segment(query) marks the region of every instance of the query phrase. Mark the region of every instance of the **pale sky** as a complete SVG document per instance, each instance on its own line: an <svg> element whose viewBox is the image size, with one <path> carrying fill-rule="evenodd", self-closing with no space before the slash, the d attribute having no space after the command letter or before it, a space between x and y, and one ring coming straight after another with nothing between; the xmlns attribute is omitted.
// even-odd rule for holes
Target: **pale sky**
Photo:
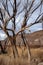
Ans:
<svg viewBox="0 0 43 65"><path fill-rule="evenodd" d="M25 14L24 11L19 16L16 16L16 33L21 29L22 22L24 15ZM28 26L31 22L34 22L38 16L40 14L43 12L43 7L42 7L42 12L40 13L40 6L32 15L29 19L27 23ZM31 32L34 32L39 30L42 30L42 24L41 23L32 26L29 29L31 30ZM8 5L9 5L9 11L11 16L13 14L12 11L14 10L12 8L8 1ZM0 31L0 39L2 37L2 39L5 37L5 33L4 32ZM23 2L20 4L20 7L18 8L18 12L17 13L21 10L22 10L23 6L22 6L25 3ZM35 2L34 3L35 5L33 6L33 8L36 7L36 5L40 3L40 0L35 0ZM8 24L8 26L7 26L8 28L12 28L12 22L10 21L10 23ZM12 32L9 33L12 35ZM12 0L11 1L13 5L13 3ZM17 1L20 1L20 0L17 0ZM17 3L19 3L17 2ZM0 1L1 1L1 0ZM24 0L23 0L24 1ZM26 3L26 2L25 2ZM1 4L1 3L0 3ZM1 7L1 6L0 7ZM32 10L32 9L31 9ZM18 22L19 22L19 23ZM18 24L17 24L18 23ZM27 31L28 32L28 31Z"/></svg>

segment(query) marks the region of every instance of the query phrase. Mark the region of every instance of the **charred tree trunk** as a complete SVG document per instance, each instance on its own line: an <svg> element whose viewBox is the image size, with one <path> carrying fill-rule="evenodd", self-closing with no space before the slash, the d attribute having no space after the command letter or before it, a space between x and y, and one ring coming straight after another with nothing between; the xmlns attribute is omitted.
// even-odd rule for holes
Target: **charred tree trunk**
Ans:
<svg viewBox="0 0 43 65"><path fill-rule="evenodd" d="M14 57L17 57L18 56L18 52L16 44L16 40L15 31L16 26L15 23L15 18L17 10L16 7L16 0L14 0L15 8L14 10L13 8L13 17L14 15L13 24L14 25L13 28L14 33L13 31L13 37L15 37L15 39L13 39L13 48L12 46L13 50Z"/></svg>

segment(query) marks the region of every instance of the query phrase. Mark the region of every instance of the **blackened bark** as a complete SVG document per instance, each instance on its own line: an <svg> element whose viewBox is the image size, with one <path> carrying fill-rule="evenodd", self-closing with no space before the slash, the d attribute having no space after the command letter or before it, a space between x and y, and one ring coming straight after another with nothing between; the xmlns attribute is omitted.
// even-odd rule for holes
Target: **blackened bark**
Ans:
<svg viewBox="0 0 43 65"><path fill-rule="evenodd" d="M13 32L14 30L13 35L14 38L15 36L15 39L13 39L13 43L14 47L13 45L13 51L14 57L18 56L18 51L16 45L16 41L15 30L16 27L15 22L15 18L17 10L16 7L16 0L14 0L15 8L14 10L13 8L13 14L14 18L13 22L14 26Z"/></svg>

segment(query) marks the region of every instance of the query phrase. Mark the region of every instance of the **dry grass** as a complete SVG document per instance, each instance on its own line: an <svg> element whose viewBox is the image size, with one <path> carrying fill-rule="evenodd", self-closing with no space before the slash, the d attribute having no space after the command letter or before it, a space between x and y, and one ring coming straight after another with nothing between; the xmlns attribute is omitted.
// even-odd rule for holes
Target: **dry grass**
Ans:
<svg viewBox="0 0 43 65"><path fill-rule="evenodd" d="M0 65L28 65L29 64L27 60L24 59L24 60L21 58L17 58L15 59L12 57L1 55L0 58Z"/></svg>
<svg viewBox="0 0 43 65"><path fill-rule="evenodd" d="M30 55L28 55L28 52L29 50L25 47L24 46L21 46L21 47L17 46L17 50L18 50L19 57L16 57L15 59L13 55L13 50L12 50L12 47L9 48L8 46L7 51L9 52L7 54L2 54L0 55L0 65L38 65L40 62L43 62L43 48L30 48L30 51L31 51L31 58ZM32 44L31 45L33 44L34 45L33 43L33 40L39 39L41 43L41 45L43 45L43 31L36 32L26 36L30 40L29 43L30 44L30 41L31 41ZM18 38L17 38L17 45L18 43L21 43L22 40L21 39L18 35ZM40 44L35 42L36 46L37 44ZM10 42L9 42L10 45ZM20 41L20 42L19 41ZM30 64L29 63L30 63Z"/></svg>
<svg viewBox="0 0 43 65"><path fill-rule="evenodd" d="M24 48L21 48L17 47L19 55L19 59L18 57L14 58L13 55L12 48L8 49L10 48L7 48L8 52L7 54L1 54L0 57L0 65L29 65L29 61L27 57L27 49L25 47L25 51ZM24 50L24 52L22 51Z"/></svg>
<svg viewBox="0 0 43 65"><path fill-rule="evenodd" d="M35 49L31 48L31 65L37 65L42 62L43 62L43 48L33 48Z"/></svg>
<svg viewBox="0 0 43 65"><path fill-rule="evenodd" d="M10 49L6 49L8 50L8 54L3 54L5 55L1 54L0 57L0 65L30 65L29 62L30 64L30 60L28 58L28 49L24 47L18 48L20 47L17 47L19 55L19 59L18 57L15 58L14 59L13 54L11 47ZM36 65L37 61L36 63L37 60L39 64L41 62L43 61L43 48L32 48L30 49L31 53L31 56L32 60L31 65ZM34 63L34 59L36 60Z"/></svg>
<svg viewBox="0 0 43 65"><path fill-rule="evenodd" d="M33 58L35 57L39 57L39 58L43 59L43 48L33 48L35 49L31 48L31 54Z"/></svg>

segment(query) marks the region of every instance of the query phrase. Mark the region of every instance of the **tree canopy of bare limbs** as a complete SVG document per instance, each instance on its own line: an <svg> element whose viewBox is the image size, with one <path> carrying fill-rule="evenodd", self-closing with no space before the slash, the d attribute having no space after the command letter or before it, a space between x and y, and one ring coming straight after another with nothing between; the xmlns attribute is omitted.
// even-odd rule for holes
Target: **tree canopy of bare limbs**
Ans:
<svg viewBox="0 0 43 65"><path fill-rule="evenodd" d="M16 53L18 55L18 52L16 47L16 38L18 34L21 33L21 37L25 46L27 46L29 50L29 46L28 43L26 43L27 42L26 39L24 35L25 32L24 32L28 28L38 23L42 23L43 22L43 12L42 12L42 7L43 7L43 0L39 0L39 3L38 4L35 4L35 3L37 0L0 0L0 21L2 22L0 23L0 30L3 30L7 36L13 46L12 48L13 48L13 54L15 49L16 50ZM31 23L29 25L27 25L28 21L30 19L34 12L37 10L38 8L40 11L39 15L36 18L34 22L31 21ZM18 23L20 23L20 21L22 21L21 29L17 33L15 31L16 30L16 27ZM9 28L7 27L10 21L12 22L12 28ZM20 21L16 24L17 17L19 17ZM13 35L11 36L8 31L12 32ZM21 14L23 14L23 18ZM19 17L19 16L21 16ZM23 19L21 20L21 19ZM21 18L20 18L21 17ZM15 55L15 54L14 55Z"/></svg>

